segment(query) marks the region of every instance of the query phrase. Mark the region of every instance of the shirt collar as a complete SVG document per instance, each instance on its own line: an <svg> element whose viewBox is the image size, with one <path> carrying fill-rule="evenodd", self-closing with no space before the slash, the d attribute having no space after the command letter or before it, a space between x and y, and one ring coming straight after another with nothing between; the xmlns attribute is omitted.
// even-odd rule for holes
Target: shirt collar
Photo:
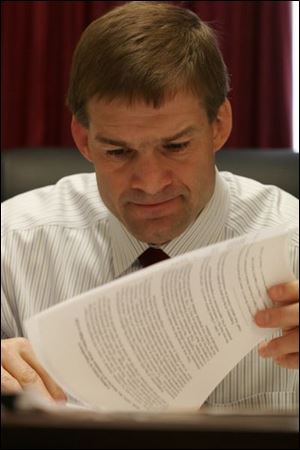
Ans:
<svg viewBox="0 0 300 450"><path fill-rule="evenodd" d="M216 169L216 177L214 193L211 198L194 223L189 226L182 234L167 244L160 247L171 257L176 256L220 241L224 239L224 226L229 210L229 191L226 183ZM135 262L138 257L149 245L138 240L131 235L120 221L115 216L110 213L109 216L112 252L113 264L116 278L120 276Z"/></svg>

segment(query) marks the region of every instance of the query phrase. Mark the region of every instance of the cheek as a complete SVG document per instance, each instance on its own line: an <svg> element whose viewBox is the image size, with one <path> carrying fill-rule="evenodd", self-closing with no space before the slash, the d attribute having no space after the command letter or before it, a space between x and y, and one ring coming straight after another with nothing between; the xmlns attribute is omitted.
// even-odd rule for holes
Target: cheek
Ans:
<svg viewBox="0 0 300 450"><path fill-rule="evenodd" d="M103 165L99 166L95 165L97 180L98 187L102 200L109 206L117 203L120 197L127 187L126 182L126 177L122 176L114 171L110 170L106 170L106 169Z"/></svg>
<svg viewBox="0 0 300 450"><path fill-rule="evenodd" d="M183 183L190 187L194 189L202 183L203 178L209 177L210 170L211 166L206 160L201 160L194 158L187 163L183 165L180 170L180 176L179 176Z"/></svg>
<svg viewBox="0 0 300 450"><path fill-rule="evenodd" d="M191 164L187 167L186 167L182 174L181 181L190 191L193 203L198 204L200 200L201 203L209 198L213 189L215 177L215 166L213 158L204 158L200 160L196 160Z"/></svg>

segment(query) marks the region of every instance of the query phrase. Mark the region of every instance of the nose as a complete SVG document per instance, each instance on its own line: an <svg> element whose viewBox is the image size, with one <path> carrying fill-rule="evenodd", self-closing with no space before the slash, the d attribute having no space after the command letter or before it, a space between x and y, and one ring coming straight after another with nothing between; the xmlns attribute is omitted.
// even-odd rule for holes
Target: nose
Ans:
<svg viewBox="0 0 300 450"><path fill-rule="evenodd" d="M172 172L168 165L161 155L149 154L148 153L144 155L139 155L135 162L134 167L132 172L131 187L133 189L137 189L141 190L146 193L152 195L156 194L164 190L168 186L172 183Z"/></svg>

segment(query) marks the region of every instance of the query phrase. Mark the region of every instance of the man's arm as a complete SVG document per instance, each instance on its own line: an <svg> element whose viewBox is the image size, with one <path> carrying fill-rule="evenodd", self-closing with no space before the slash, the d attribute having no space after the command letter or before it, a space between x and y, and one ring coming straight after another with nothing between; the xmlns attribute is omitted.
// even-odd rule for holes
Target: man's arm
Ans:
<svg viewBox="0 0 300 450"><path fill-rule="evenodd" d="M28 388L34 389L50 400L61 401L66 401L66 396L62 389L55 383L38 361L28 340L24 338L19 337L15 338L5 339L1 340L1 393L16 393Z"/></svg>
<svg viewBox="0 0 300 450"><path fill-rule="evenodd" d="M265 358L272 357L276 363L283 367L290 368L299 368L299 280L292 282L278 285L271 287L268 291L268 295L274 303L274 308L259 311L255 316L255 321L258 326L263 327L281 327L283 331L283 335L260 345L259 350L260 355Z"/></svg>

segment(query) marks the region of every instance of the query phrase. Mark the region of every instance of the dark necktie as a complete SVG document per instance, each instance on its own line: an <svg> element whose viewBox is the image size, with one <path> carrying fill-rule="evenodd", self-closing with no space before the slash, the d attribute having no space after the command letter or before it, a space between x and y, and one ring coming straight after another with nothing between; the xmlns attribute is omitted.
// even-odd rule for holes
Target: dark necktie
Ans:
<svg viewBox="0 0 300 450"><path fill-rule="evenodd" d="M138 258L143 268L169 258L169 256L164 252L161 249L150 247L142 253Z"/></svg>

